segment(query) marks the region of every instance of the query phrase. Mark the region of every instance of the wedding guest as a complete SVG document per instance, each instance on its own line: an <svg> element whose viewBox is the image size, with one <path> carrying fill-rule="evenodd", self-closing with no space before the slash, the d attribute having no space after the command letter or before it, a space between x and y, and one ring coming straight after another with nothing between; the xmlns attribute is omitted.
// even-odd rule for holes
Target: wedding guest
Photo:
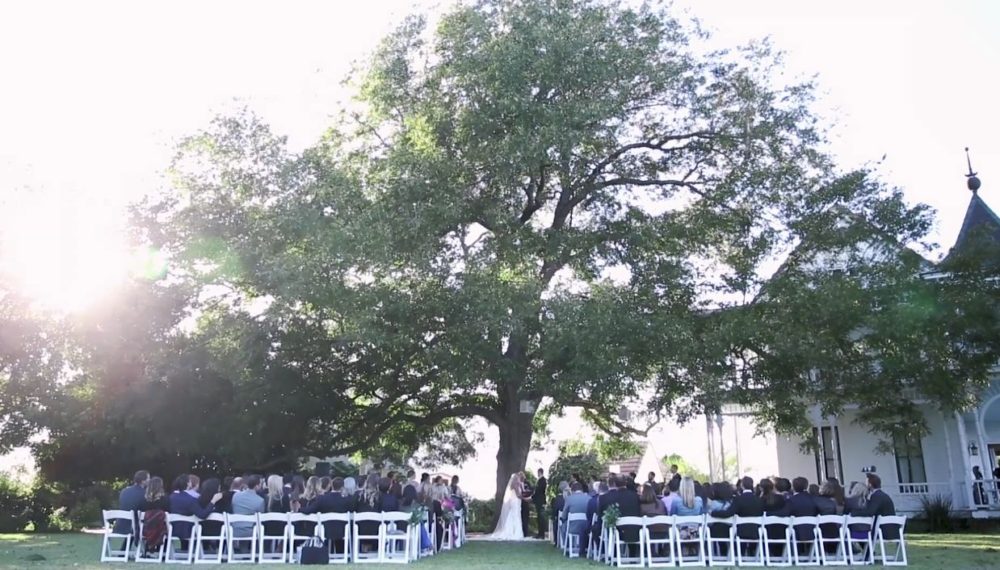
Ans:
<svg viewBox="0 0 1000 570"><path fill-rule="evenodd" d="M727 509L732 501L734 494L734 489L728 481L712 484L712 499L708 504L706 508L707 512L721 511Z"/></svg>
<svg viewBox="0 0 1000 570"><path fill-rule="evenodd" d="M148 479L145 489L145 494L142 501L139 504L137 510L146 511L160 510L166 513L170 508L169 499L165 491L163 479L157 476Z"/></svg>
<svg viewBox="0 0 1000 570"><path fill-rule="evenodd" d="M320 484L320 478L314 475L309 477L305 484L305 488L301 495L300 500L302 504L308 504L322 495Z"/></svg>
<svg viewBox="0 0 1000 570"><path fill-rule="evenodd" d="M264 498L259 495L260 479L258 475L249 475L242 479L243 488L235 493L232 498L232 515L255 515L266 511ZM251 537L255 523L250 522L232 522L231 526L235 537Z"/></svg>
<svg viewBox="0 0 1000 570"><path fill-rule="evenodd" d="M785 498L786 500L792 496L792 486L790 481L787 478L779 477L774 479L774 485L775 491Z"/></svg>
<svg viewBox="0 0 1000 570"><path fill-rule="evenodd" d="M809 485L807 493L813 496L819 496L819 494L820 488L818 484L813 483ZM793 482L793 489L794 487L794 480Z"/></svg>
<svg viewBox="0 0 1000 570"><path fill-rule="evenodd" d="M748 518L762 516L764 512L764 506L762 501L754 492L754 483L751 477L743 477L740 482L740 493L734 497L727 508L717 511L711 511L710 516L718 518L727 518L735 516ZM737 535L742 538L751 540L758 538L759 526L749 524L737 525ZM723 525L713 525L709 525L712 536L725 536L712 530L715 527L719 527Z"/></svg>
<svg viewBox="0 0 1000 570"><path fill-rule="evenodd" d="M222 481L220 487L220 491L223 495L222 499L216 504L216 512L223 513L231 513L232 504L231 501L233 493L233 486L236 478L227 475Z"/></svg>
<svg viewBox="0 0 1000 570"><path fill-rule="evenodd" d="M677 506L681 500L679 494L680 480L671 479L665 486L664 494L661 500L665 507L668 515L672 515L676 514Z"/></svg>
<svg viewBox="0 0 1000 570"><path fill-rule="evenodd" d="M348 477L344 479L344 486L342 492L344 496L354 498L356 499L358 494L357 483L354 477Z"/></svg>
<svg viewBox="0 0 1000 570"><path fill-rule="evenodd" d="M647 476L647 484L652 485L655 493L658 496L662 495L663 487L661 483L656 483L656 472L650 471Z"/></svg>
<svg viewBox="0 0 1000 570"><path fill-rule="evenodd" d="M671 476L670 483L676 483L678 489L681 481L681 475L679 474L679 470L678 465L674 464L670 465L670 470Z"/></svg>
<svg viewBox="0 0 1000 570"><path fill-rule="evenodd" d="M120 519L116 520L113 531L116 534L128 534L133 532L133 528L138 530L138 520L136 517L140 505L144 500L149 477L149 472L145 470L140 470L135 472L132 482L133 484L126 487L119 493L119 509L136 513L133 517L131 524L128 520Z"/></svg>
<svg viewBox="0 0 1000 570"><path fill-rule="evenodd" d="M154 553L158 551L167 534L166 521L166 514L169 510L169 500L165 492L164 485L162 478L155 476L148 479L145 490L145 495L137 510L144 511L143 520L142 538L147 553Z"/></svg>
<svg viewBox="0 0 1000 570"><path fill-rule="evenodd" d="M785 502L784 496L777 492L775 488L775 483L769 479L762 479L759 484L760 492L760 497L766 513L771 513L780 511L784 508Z"/></svg>
<svg viewBox="0 0 1000 570"><path fill-rule="evenodd" d="M588 503L587 512L587 520L590 525L590 532L589 537L590 541L595 541L600 539L601 535L602 519L596 518L600 503L601 498L610 491L608 484L604 482L595 482L596 491Z"/></svg>
<svg viewBox="0 0 1000 570"><path fill-rule="evenodd" d="M834 503L835 510L833 514L840 515L844 514L844 498L845 500L844 490L836 478L829 478L820 489L820 496L828 498Z"/></svg>
<svg viewBox="0 0 1000 570"><path fill-rule="evenodd" d="M356 512L380 512L379 476L373 472L367 476L356 505ZM362 535L377 535L379 531L380 522L362 522L358 524L358 533ZM361 547L365 552L369 551L377 546L377 541L371 540L366 540L361 542Z"/></svg>
<svg viewBox="0 0 1000 570"><path fill-rule="evenodd" d="M559 491L550 502L550 517L553 522L554 533L553 540L558 548L560 533L565 531L565 528L562 528L564 521L562 515L567 498L570 494L570 484L565 481L561 481L558 487Z"/></svg>
<svg viewBox="0 0 1000 570"><path fill-rule="evenodd" d="M169 495L169 513L187 516L194 516L200 519L205 519L214 511L215 505L222 497L222 493L216 493L205 507L201 506L196 498L188 492L192 480L186 475L181 475L174 481L174 492ZM193 523L185 522L174 522L173 527L173 535L181 539L182 545L186 545L192 534Z"/></svg>
<svg viewBox="0 0 1000 570"><path fill-rule="evenodd" d="M831 515L842 514L837 512L838 506L831 495L830 483L828 480L819 490L816 495L813 496L814 501L818 510L818 515Z"/></svg>
<svg viewBox="0 0 1000 570"><path fill-rule="evenodd" d="M680 501L676 504L674 514L681 516L692 516L704 514L704 503L702 497L696 495L694 482L690 477L686 476L682 478L679 490Z"/></svg>
<svg viewBox="0 0 1000 570"><path fill-rule="evenodd" d="M419 487L419 483L416 479L416 474L413 469L409 469L406 474L406 483L403 485L404 489L408 486L412 486L416 491Z"/></svg>
<svg viewBox="0 0 1000 570"><path fill-rule="evenodd" d="M847 515L854 514L861 511L865 507L868 490L867 484L863 482L853 482L849 494L845 499L844 514Z"/></svg>
<svg viewBox="0 0 1000 570"><path fill-rule="evenodd" d="M281 475L273 474L268 477L267 482L267 503L266 512L288 512L283 503L284 494L283 489L283 479Z"/></svg>
<svg viewBox="0 0 1000 570"><path fill-rule="evenodd" d="M188 483L187 487L186 492L194 498L199 499L200 495L199 491L200 483L200 479L197 475L189 474L188 477Z"/></svg>
<svg viewBox="0 0 1000 570"><path fill-rule="evenodd" d="M400 510L400 506L399 497L389 492L392 486L392 480L388 478L382 478L378 480L378 490L380 495L379 508L380 512L396 512Z"/></svg>
<svg viewBox="0 0 1000 570"><path fill-rule="evenodd" d="M640 496L640 514L645 517L660 516L666 516L666 509L663 504L656 495L655 488L655 482L643 484ZM670 526L662 524L655 524L647 527L652 539L658 540L667 538Z"/></svg>
<svg viewBox="0 0 1000 570"><path fill-rule="evenodd" d="M556 542L558 546L558 538L560 531L565 535L573 534L580 535L579 545L581 549L581 553L585 551L585 538L589 525L588 520L567 522L570 514L586 514L588 509L591 498L583 492L583 487L579 482L575 482L569 486L570 493L564 497L564 504L558 515L552 519L561 523L556 528Z"/></svg>

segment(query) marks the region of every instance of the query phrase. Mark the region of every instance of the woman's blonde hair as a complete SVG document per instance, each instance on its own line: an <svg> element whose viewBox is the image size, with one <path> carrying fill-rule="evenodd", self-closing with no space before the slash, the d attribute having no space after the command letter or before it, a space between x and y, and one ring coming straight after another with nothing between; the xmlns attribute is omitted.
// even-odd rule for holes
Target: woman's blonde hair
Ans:
<svg viewBox="0 0 1000 570"><path fill-rule="evenodd" d="M679 488L679 492L683 505L687 508L694 508L695 504L695 492L694 481L689 476L685 476L681 481Z"/></svg>
<svg viewBox="0 0 1000 570"><path fill-rule="evenodd" d="M268 494L269 501L276 501L280 503L283 495L283 480L281 476L276 474L274 475L270 475L267 480Z"/></svg>
<svg viewBox="0 0 1000 570"><path fill-rule="evenodd" d="M313 475L307 480L304 491L301 498L306 501L309 501L321 495L324 492L320 486L320 477Z"/></svg>

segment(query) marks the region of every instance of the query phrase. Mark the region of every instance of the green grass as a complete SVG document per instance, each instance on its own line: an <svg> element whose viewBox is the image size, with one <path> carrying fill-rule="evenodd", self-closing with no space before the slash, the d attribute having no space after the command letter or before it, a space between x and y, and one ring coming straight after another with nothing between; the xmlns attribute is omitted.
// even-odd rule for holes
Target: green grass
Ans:
<svg viewBox="0 0 1000 570"><path fill-rule="evenodd" d="M100 537L92 534L67 533L46 535L16 534L0 535L0 568L75 568L79 570L118 568L148 569L157 566L146 564L102 564L98 562ZM458 551L449 552L415 563L417 567L474 570L496 568L534 568L552 570L588 567L601 568L598 564L562 558L549 544L538 542L508 543L471 542ZM967 569L1000 568L1000 534L946 534L945 535L915 534L908 537L910 568L918 569L962 568ZM223 568L224 566L200 565L196 568ZM364 568L380 568L380 565L369 565Z"/></svg>

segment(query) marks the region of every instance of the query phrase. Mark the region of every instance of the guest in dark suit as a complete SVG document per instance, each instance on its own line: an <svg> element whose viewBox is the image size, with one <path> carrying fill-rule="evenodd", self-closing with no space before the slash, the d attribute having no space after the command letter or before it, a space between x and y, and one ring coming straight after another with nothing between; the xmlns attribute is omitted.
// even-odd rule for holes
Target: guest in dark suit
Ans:
<svg viewBox="0 0 1000 570"><path fill-rule="evenodd" d="M382 512L396 512L400 510L400 498L389 492L393 482L388 478L381 478L378 485L380 496L379 510Z"/></svg>
<svg viewBox="0 0 1000 570"><path fill-rule="evenodd" d="M682 478L679 473L679 469L677 464L672 464L670 467L671 478L669 482L675 484L679 488L680 483Z"/></svg>
<svg viewBox="0 0 1000 570"><path fill-rule="evenodd" d="M878 517L885 516L892 516L896 514L893 501L891 497L881 489L881 480L879 476L874 473L867 473L867 479L868 485L871 490L865 506L856 512L851 512L852 515L864 517L874 517L877 524ZM898 538L899 528L889 527L882 529L886 539L892 540Z"/></svg>
<svg viewBox="0 0 1000 570"><path fill-rule="evenodd" d="M733 498L728 508L716 511L710 513L712 517L721 518L728 518L733 516L746 517L761 517L764 512L764 505L760 498L754 494L754 483L751 477L743 477L740 482L741 492ZM737 525L737 535L741 538L753 540L757 537L757 525Z"/></svg>
<svg viewBox="0 0 1000 570"><path fill-rule="evenodd" d="M618 506L619 518L630 517L639 517L641 513L640 503L638 494L619 487L621 481L617 475L612 474L609 480L610 491L599 500L598 517L603 518L605 512L610 505L614 504ZM627 526L620 530L621 539L626 542L639 542L640 527Z"/></svg>
<svg viewBox="0 0 1000 570"><path fill-rule="evenodd" d="M137 511L140 511L140 506L144 500L146 487L149 479L149 472L145 470L139 470L134 475L133 480L133 484L126 487L119 493L119 510L132 511L135 513L131 522L120 519L115 522L113 532L117 534L126 534L134 532L133 529L138 529Z"/></svg>
<svg viewBox="0 0 1000 570"><path fill-rule="evenodd" d="M815 517L820 513L814 497L807 492L809 482L803 477L797 477L791 482L793 492L792 496L787 499L784 508L772 514L777 516L792 517ZM810 525L794 525L795 540L800 543L810 543L815 537L815 527ZM779 533L775 538L781 538Z"/></svg>
<svg viewBox="0 0 1000 570"><path fill-rule="evenodd" d="M602 520L598 518L594 520L599 508L600 498L610 490L606 482L595 483L596 493L590 499L587 506L587 521L590 531L585 537L591 540L596 541L600 539L602 527ZM581 545L582 549L586 550L586 545Z"/></svg>
<svg viewBox="0 0 1000 570"><path fill-rule="evenodd" d="M654 491L657 496L661 496L663 491L663 483L657 483L655 479L656 479L657 473L652 471L648 473L647 480L647 484L652 485Z"/></svg>
<svg viewBox="0 0 1000 570"><path fill-rule="evenodd" d="M769 514L779 512L783 510L785 505L785 500L784 496L776 491L774 482L769 479L762 479L759 484L760 493L760 497L764 507L764 511Z"/></svg>
<svg viewBox="0 0 1000 570"><path fill-rule="evenodd" d="M536 510L538 526L537 538L544 540L546 536L548 525L545 514L545 499L547 488L547 480L544 476L544 469L538 469L538 476L537 483L533 491L531 498Z"/></svg>
<svg viewBox="0 0 1000 570"><path fill-rule="evenodd" d="M222 497L222 493L216 493L205 507L202 507L197 499L187 492L189 485L189 477L185 474L174 480L174 492L169 495L169 513L187 516L194 516L200 519L206 518L215 511L215 505ZM180 538L184 547L191 536L193 524L186 522L173 523L174 536Z"/></svg>
<svg viewBox="0 0 1000 570"><path fill-rule="evenodd" d="M332 479L331 489L302 508L301 512L305 514L324 513L347 513L355 511L355 497L343 495L344 481L341 477ZM343 540L347 523L342 521L325 521L324 526L325 535L331 542L331 552L338 553L344 552L345 545Z"/></svg>

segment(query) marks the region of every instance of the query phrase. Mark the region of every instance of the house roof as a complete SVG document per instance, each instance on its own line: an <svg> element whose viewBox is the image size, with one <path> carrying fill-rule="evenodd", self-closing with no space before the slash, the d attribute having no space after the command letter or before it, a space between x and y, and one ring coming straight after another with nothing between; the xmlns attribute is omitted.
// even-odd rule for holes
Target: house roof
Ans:
<svg viewBox="0 0 1000 570"><path fill-rule="evenodd" d="M975 191L967 209L963 223L955 243L951 249L945 261L955 255L960 254L970 249L976 240L986 238L1000 245L1000 218Z"/></svg>

